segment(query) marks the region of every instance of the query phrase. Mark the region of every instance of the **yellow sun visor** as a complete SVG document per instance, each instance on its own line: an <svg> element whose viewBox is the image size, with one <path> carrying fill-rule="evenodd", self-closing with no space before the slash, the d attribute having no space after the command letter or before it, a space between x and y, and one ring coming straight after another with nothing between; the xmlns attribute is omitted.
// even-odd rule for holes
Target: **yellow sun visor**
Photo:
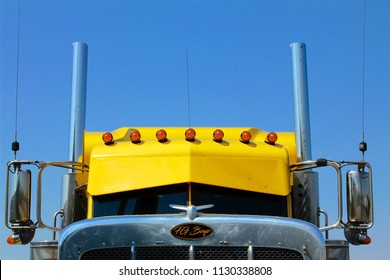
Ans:
<svg viewBox="0 0 390 280"><path fill-rule="evenodd" d="M166 128L162 133L160 128L123 128L112 132L113 140L106 143L102 140L103 133L86 133L85 157L89 162L89 169L88 192L92 195L98 195L143 189L186 182L192 182L285 196L290 192L290 168L291 160L296 161L295 138L293 133L277 133L277 137L272 136L275 142L267 141L267 132L258 129L236 128L221 128L217 130L210 128L196 128L187 133L185 128ZM249 133L250 137L243 140L239 136L245 131ZM135 134L140 137L135 140L131 137Z"/></svg>

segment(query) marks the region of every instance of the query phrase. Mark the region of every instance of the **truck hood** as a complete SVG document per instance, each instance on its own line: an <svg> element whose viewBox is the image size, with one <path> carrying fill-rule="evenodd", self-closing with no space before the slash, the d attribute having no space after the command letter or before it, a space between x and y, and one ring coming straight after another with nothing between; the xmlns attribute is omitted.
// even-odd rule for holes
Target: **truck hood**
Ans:
<svg viewBox="0 0 390 280"><path fill-rule="evenodd" d="M288 218L261 216L215 215L200 215L192 221L184 214L176 215L141 216L121 216L96 218L77 222L64 229L60 236L59 243L59 259L82 259L91 252L119 248L125 248L129 254L135 256L138 249L147 248L160 248L164 251L172 247L184 248L187 252L185 257L191 256L191 249L196 251L196 247L212 246L216 248L242 248L248 253L248 258L251 259L251 252L257 248L286 249L297 252L305 259L325 259L325 242L322 234L317 227L310 223L299 220ZM100 257L104 259L110 257L102 255Z"/></svg>

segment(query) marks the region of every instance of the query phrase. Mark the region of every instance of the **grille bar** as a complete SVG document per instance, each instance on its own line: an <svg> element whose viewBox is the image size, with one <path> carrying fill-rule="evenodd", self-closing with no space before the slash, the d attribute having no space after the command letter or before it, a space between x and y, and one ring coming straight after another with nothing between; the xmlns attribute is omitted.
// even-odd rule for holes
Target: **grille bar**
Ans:
<svg viewBox="0 0 390 280"><path fill-rule="evenodd" d="M142 260L186 260L190 259L201 260L245 260L249 259L258 260L303 260L304 258L300 252L290 249L280 248L258 247L252 246L196 246L190 245L192 246L141 246L100 248L89 250L83 253L80 258L82 260L125 260L133 259Z"/></svg>

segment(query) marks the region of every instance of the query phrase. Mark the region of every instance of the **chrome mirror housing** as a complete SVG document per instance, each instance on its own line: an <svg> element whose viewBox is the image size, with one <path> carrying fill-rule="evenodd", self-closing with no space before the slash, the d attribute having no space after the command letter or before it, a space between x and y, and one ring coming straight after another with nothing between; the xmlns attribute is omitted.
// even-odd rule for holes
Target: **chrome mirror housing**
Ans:
<svg viewBox="0 0 390 280"><path fill-rule="evenodd" d="M354 225L372 225L373 219L373 209L372 202L373 200L372 193L371 174L367 172L360 170L352 170L347 172L347 203L348 219L348 223Z"/></svg>
<svg viewBox="0 0 390 280"><path fill-rule="evenodd" d="M17 169L14 173L12 182L10 182L9 197L10 197L9 218L9 222L12 224L17 224L26 223L30 221L31 197L31 170L23 170Z"/></svg>

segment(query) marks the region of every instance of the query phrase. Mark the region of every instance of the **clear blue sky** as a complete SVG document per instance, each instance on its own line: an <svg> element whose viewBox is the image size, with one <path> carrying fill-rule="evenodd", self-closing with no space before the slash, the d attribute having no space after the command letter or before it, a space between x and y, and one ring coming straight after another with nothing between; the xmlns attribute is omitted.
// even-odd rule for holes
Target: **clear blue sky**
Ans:
<svg viewBox="0 0 390 280"><path fill-rule="evenodd" d="M390 81L390 2L385 0L366 0L365 78L363 83L363 35L364 0L336 1L290 1L21 1L20 20L19 95L18 139L22 147L17 158L48 161L67 160L68 146L72 56L72 42L85 41L89 46L87 114L86 128L90 131L109 131L124 126L188 126L186 66L186 52L189 58L191 126L227 126L258 127L268 131L294 131L290 42L306 42L307 50L311 112L313 158L323 157L335 160L358 160L362 157L358 150L362 129L362 100L363 84L365 90L365 134L368 147L366 158L374 167L375 224L370 233L372 245L363 247L351 247L351 259L390 259L388 199L390 194L387 163L390 157L389 95ZM18 1L0 0L0 93L1 97L0 168L0 259L29 259L29 246L7 246L6 239L11 233L3 224L6 161L14 159L11 149L15 124L15 109ZM335 217L335 178L325 173L320 179L320 206ZM60 206L60 177L54 174L45 190L46 207L44 218L51 222L53 214ZM36 234L38 240L51 238L51 233L40 231ZM342 231L329 233L332 238L342 237Z"/></svg>

